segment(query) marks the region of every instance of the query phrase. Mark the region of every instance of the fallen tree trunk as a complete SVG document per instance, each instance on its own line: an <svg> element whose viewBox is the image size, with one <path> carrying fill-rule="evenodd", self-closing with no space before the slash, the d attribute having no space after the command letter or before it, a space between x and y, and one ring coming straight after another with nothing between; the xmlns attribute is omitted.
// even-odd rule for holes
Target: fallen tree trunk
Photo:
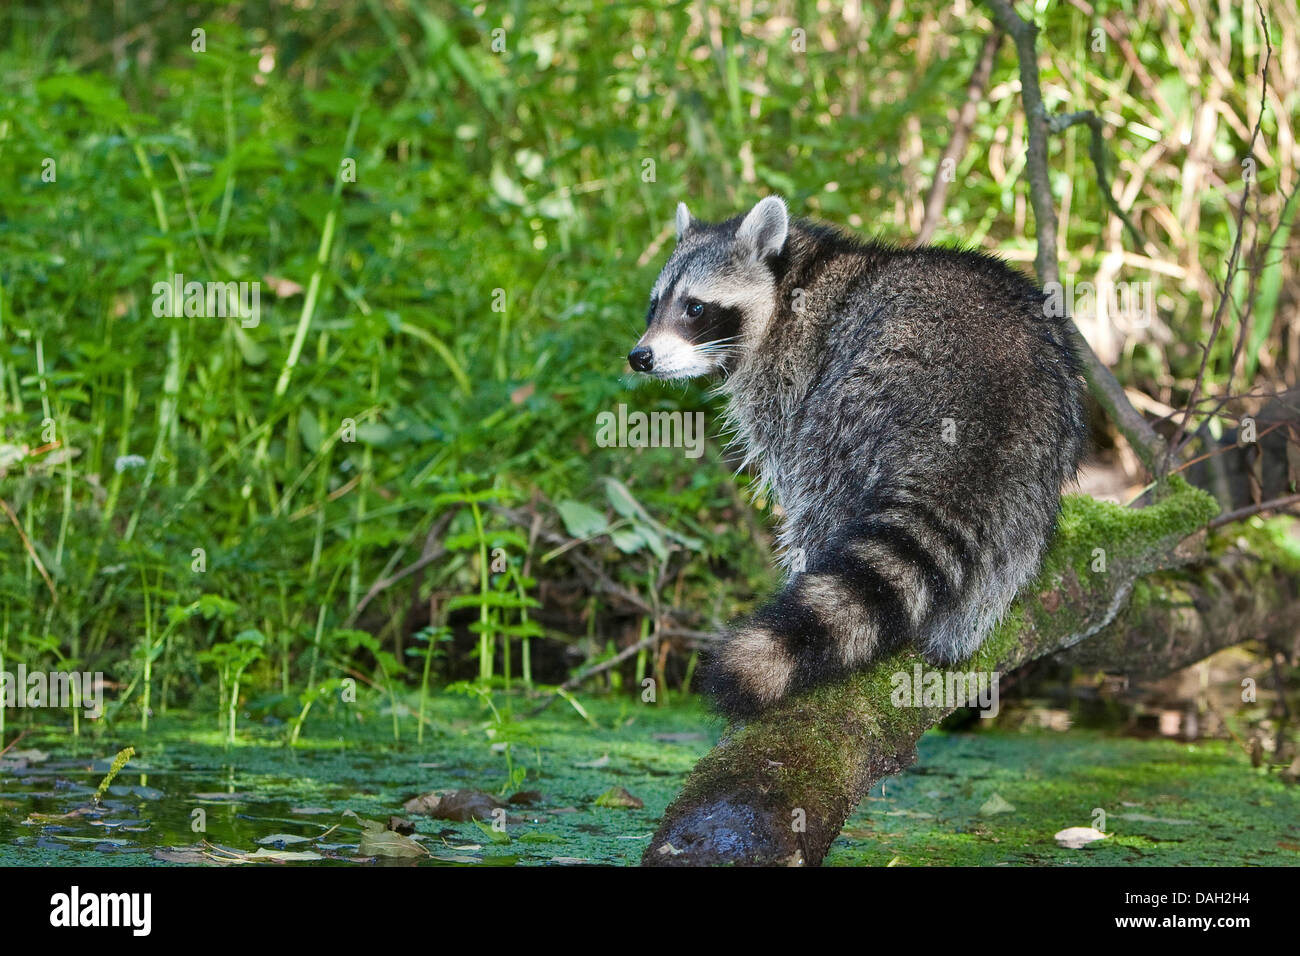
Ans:
<svg viewBox="0 0 1300 956"><path fill-rule="evenodd" d="M954 671L1004 674L1037 658L1060 653L1090 638L1076 660L1114 672L1148 677L1188 665L1221 648L1254 637L1294 632L1300 617L1300 587L1293 562L1278 553L1222 553L1207 561L1206 524L1218 509L1211 497L1175 479L1166 498L1146 509L1126 509L1077 495L1066 499L1059 531L1035 587L1026 591L976 655ZM698 763L678 798L670 805L643 858L643 865L798 865L819 864L850 814L874 783L914 763L916 740L955 709L953 705L897 706L893 699L893 675L929 667L914 652L898 652L860 675L785 703L752 724L730 727L718 746Z"/></svg>

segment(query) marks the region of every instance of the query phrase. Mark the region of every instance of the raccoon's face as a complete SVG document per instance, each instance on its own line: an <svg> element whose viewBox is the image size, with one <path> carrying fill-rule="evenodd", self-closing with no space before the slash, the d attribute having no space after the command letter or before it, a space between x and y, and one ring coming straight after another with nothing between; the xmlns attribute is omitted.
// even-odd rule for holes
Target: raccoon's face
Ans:
<svg viewBox="0 0 1300 956"><path fill-rule="evenodd" d="M776 282L770 261L785 248L789 226L786 205L776 196L761 200L745 217L718 224L694 222L684 203L678 205L676 221L678 244L652 289L646 330L627 358L632 369L663 379L684 379L733 369L760 339L776 309Z"/></svg>

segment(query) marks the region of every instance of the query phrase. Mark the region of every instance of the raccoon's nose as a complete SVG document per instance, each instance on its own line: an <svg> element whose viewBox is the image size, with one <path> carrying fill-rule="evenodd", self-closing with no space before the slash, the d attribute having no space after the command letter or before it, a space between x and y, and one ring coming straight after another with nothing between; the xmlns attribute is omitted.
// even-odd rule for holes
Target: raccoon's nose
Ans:
<svg viewBox="0 0 1300 956"><path fill-rule="evenodd" d="M653 366L653 353L650 348L643 346L638 346L631 351L628 356L629 363L633 369L642 372L647 372L651 370Z"/></svg>

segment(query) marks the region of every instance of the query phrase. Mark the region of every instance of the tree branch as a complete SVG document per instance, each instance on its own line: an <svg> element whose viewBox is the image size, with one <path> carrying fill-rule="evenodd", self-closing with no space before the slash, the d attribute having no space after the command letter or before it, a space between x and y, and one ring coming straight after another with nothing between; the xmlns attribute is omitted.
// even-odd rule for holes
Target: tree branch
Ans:
<svg viewBox="0 0 1300 956"><path fill-rule="evenodd" d="M986 91L1002 38L1002 31L995 31L986 37L967 87L965 100L962 106L950 140L940 158L926 201L923 220L913 242L916 246L926 245L933 235L942 214L950 180L944 177L945 164L951 162L954 168L964 155L976 117L979 102Z"/></svg>
<svg viewBox="0 0 1300 956"><path fill-rule="evenodd" d="M974 657L954 670L1004 674L1028 662L1077 646L1108 670L1148 676L1176 669L1244 639L1285 632L1292 637L1300 610L1300 590L1293 569L1262 554L1205 562L1205 523L1217 508L1208 495L1173 477L1170 495L1147 509L1126 509L1080 496L1068 497L1061 529L1038 580ZM849 815L874 784L914 763L916 740L955 708L950 705L907 707L891 703L892 676L929 666L912 651L896 653L862 674L789 701L753 724L731 728L717 747L700 761L677 800L669 807L644 856L643 865L798 865L819 863ZM1095 571L1097 548L1106 556L1106 571Z"/></svg>
<svg viewBox="0 0 1300 956"><path fill-rule="evenodd" d="M1050 124L1043 101L1038 73L1036 44L1037 26L1017 15L1008 0L986 0L998 25L1013 38L1018 55L1022 97L1028 125L1028 142L1026 168L1031 203L1038 232L1035 266L1039 280L1044 286L1059 283L1059 267L1057 257L1057 221L1048 170L1047 144ZM1072 323L1071 338L1084 364L1084 372L1090 391L1119 431L1123 434L1151 475L1161 475L1167 456L1167 446L1164 440L1131 404L1119 383Z"/></svg>
<svg viewBox="0 0 1300 956"><path fill-rule="evenodd" d="M1238 509L1222 515L1210 523L1209 528L1217 528L1269 510L1280 510L1289 508L1300 503L1300 494L1292 494Z"/></svg>
<svg viewBox="0 0 1300 956"><path fill-rule="evenodd" d="M1050 129L1053 133L1060 133L1074 125L1083 124L1091 128L1089 154L1097 174L1100 189L1107 203L1126 228L1135 245L1145 249L1146 241L1128 215L1119 205L1113 194L1106 168L1106 151L1103 131L1105 123L1090 110L1052 116L1048 121Z"/></svg>

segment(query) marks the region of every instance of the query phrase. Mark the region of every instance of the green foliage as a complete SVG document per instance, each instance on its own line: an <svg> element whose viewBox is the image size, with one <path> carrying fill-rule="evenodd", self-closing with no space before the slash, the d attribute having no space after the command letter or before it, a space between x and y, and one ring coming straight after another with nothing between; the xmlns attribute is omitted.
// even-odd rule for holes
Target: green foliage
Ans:
<svg viewBox="0 0 1300 956"><path fill-rule="evenodd" d="M1219 507L1213 496L1190 485L1178 475L1170 476L1165 496L1147 508L1128 508L1082 495L1063 496L1057 536L1044 560L1040 581L1047 587L1053 586L1067 568L1073 568L1080 579L1087 579L1099 557L1104 557L1105 566L1131 560L1157 540L1177 541L1201 528L1217 515Z"/></svg>
<svg viewBox="0 0 1300 956"><path fill-rule="evenodd" d="M866 9L853 25L803 3L774 4L769 18L708 6L706 26L694 4L408 5L345 2L310 7L266 1L151 10L59 3L0 10L0 661L99 670L124 688L107 717L210 705L233 741L242 686L296 699L295 741L314 703L331 700L345 674L369 674L363 695L391 707L393 737L401 736L397 688L422 685L419 733L426 694L476 664L480 687L509 685L516 656L532 685L538 647L581 640L579 620L590 622L585 651L604 653L593 606L574 613L575 634L548 633L533 616L541 577L564 580L571 572L565 550L531 554L527 527L502 512L529 502L632 591L656 586L671 571L680 605L721 617L748 601L767 573L754 528L759 525L718 442L717 400L703 387L634 386L620 374L669 238L672 210L685 197L702 217L719 217L769 191L785 193L797 209L868 232L893 219L934 176L950 106L972 69L982 39L977 12L955 13L945 4ZM1009 95L985 102L938 235L1026 257L1033 237L1021 234L1019 157L1003 148L1019 103ZM1151 110L1110 77L1111 62L1087 62L1088 17L1066 4L1046 13L1043 44L1065 51L1043 77L1050 92L1103 82L1123 121L1113 143L1120 164L1151 144L1140 139ZM624 402L642 411L704 409L712 426L705 457L690 460L678 448L600 449L595 416ZM1064 229L1080 269L1096 268L1106 217L1083 150L1053 157L1073 205ZM261 283L258 321L241 309L225 316L159 310L159 287L178 274L193 282ZM1155 25L1135 24L1134 45L1178 108L1192 108ZM1198 356L1137 346L1123 357L1132 379L1186 377ZM418 559L433 523L454 510L443 537L446 555L395 587L370 588ZM1231 205L1216 193L1199 220L1205 255L1229 245ZM1169 309L1169 321L1183 339L1200 330L1197 290ZM944 56L918 60L917 36L944 35ZM787 25L810 27L807 50L795 50ZM1002 169L985 168L986 144L997 144ZM477 651L457 653L456 634L472 634ZM1222 377L1226 356L1213 354L1212 375Z"/></svg>
<svg viewBox="0 0 1300 956"><path fill-rule="evenodd" d="M250 665L264 656L265 636L258 630L247 630L239 633L232 641L215 643L198 655L198 662L213 664L219 675L222 690L221 701L226 718L227 740L231 744L235 741L236 717L238 707L240 683L244 673Z"/></svg>

